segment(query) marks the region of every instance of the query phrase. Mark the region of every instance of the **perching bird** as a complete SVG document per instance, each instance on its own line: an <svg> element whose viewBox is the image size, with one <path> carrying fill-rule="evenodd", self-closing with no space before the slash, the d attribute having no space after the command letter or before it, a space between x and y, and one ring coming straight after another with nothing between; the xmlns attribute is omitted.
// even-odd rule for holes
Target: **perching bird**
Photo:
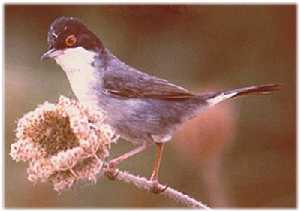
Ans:
<svg viewBox="0 0 300 211"><path fill-rule="evenodd" d="M272 84L253 86L225 91L195 94L179 86L173 84L167 81L144 73L126 64L113 55L102 43L99 38L84 25L79 19L72 17L58 17L51 25L48 34L48 50L41 58L53 58L62 67L68 78L73 91L80 102L87 105L104 110L107 114L106 122L113 127L121 137L131 142L138 144L137 148L114 159L110 162L111 166L115 166L122 161L146 149L149 145L156 144L157 148L157 154L152 173L150 178L153 183L153 192L160 192L163 190L158 188L158 174L164 143L170 141L176 129L182 124L204 110L227 99L233 98L237 96L252 94L266 94L278 89L278 85Z"/></svg>

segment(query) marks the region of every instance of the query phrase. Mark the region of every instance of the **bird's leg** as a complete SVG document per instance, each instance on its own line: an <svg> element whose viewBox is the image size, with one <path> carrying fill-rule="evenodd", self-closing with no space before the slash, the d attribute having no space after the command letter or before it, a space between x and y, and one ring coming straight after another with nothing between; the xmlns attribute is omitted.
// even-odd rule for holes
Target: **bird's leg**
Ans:
<svg viewBox="0 0 300 211"><path fill-rule="evenodd" d="M150 144L149 144L145 142L140 146L139 146L132 150L120 156L109 161L108 166L110 170L109 171L108 170L106 174L110 179L114 180L118 174L118 173L115 168L116 168L117 165L123 161L145 150Z"/></svg>
<svg viewBox="0 0 300 211"><path fill-rule="evenodd" d="M150 181L151 179L153 185L152 186L151 191L155 193L160 193L166 190L167 188L167 186L163 187L165 188L160 188L159 186L158 179L158 175L161 161L164 145L163 143L156 143L157 148L156 159L155 159L153 168L151 178L150 176Z"/></svg>
<svg viewBox="0 0 300 211"><path fill-rule="evenodd" d="M149 144L145 142L140 146L139 146L128 152L116 158L115 158L109 162L109 166L113 168L117 166L118 164L127 159L145 150L149 145Z"/></svg>
<svg viewBox="0 0 300 211"><path fill-rule="evenodd" d="M154 181L157 180L158 180L158 175L161 161L163 149L164 145L161 143L156 143L157 149L156 154L156 158L154 162L152 173L151 178L150 176L150 180Z"/></svg>

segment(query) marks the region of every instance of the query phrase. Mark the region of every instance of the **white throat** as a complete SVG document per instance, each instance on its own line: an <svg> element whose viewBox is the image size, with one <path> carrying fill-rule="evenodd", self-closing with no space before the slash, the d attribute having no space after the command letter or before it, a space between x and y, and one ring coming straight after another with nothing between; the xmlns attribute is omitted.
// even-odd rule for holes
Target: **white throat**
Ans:
<svg viewBox="0 0 300 211"><path fill-rule="evenodd" d="M86 67L91 65L93 61L96 54L95 52L87 50L82 47L75 47L77 48L73 48L65 49L61 55L55 57L56 62L60 65L67 74L71 71L75 71L81 69L85 69Z"/></svg>
<svg viewBox="0 0 300 211"><path fill-rule="evenodd" d="M97 82L96 69L92 64L95 58L96 54L95 52L87 50L81 47L75 47L77 48L72 48L64 50L62 54L56 57L55 56L56 63L60 65L66 74L68 78L74 93L81 103L90 105L96 103L96 96L93 92L92 86L96 83L102 83L98 80Z"/></svg>

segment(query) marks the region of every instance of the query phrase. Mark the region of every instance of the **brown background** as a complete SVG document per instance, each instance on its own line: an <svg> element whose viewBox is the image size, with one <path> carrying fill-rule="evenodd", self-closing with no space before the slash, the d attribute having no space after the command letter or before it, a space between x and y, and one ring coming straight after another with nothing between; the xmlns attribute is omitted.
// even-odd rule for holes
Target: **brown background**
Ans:
<svg viewBox="0 0 300 211"><path fill-rule="evenodd" d="M54 62L40 62L40 56L46 49L46 34L50 23L58 16L75 16L81 18L102 40L106 47L125 62L144 71L169 80L193 91L213 90L235 88L241 86L274 82L284 84L281 91L269 96L259 96L245 97L221 104L184 125L167 146L163 158L160 178L162 182L183 191L213 207L296 207L296 179L295 175L296 151L295 121L296 55L295 5L261 5L239 6L228 5L152 6L64 5L41 6L27 5L5 5L5 207L174 207L179 205L165 198L138 190L131 186L111 181L105 178L99 180L96 185L86 184L77 185L74 189L58 195L49 184L39 184L34 186L26 178L26 164L14 162L9 156L10 144L14 142L14 131L17 119L46 100L54 102L60 94L73 96L65 74ZM120 167L145 176L150 175L155 149L150 150L123 163ZM121 141L111 149L114 156L133 148L129 143Z"/></svg>

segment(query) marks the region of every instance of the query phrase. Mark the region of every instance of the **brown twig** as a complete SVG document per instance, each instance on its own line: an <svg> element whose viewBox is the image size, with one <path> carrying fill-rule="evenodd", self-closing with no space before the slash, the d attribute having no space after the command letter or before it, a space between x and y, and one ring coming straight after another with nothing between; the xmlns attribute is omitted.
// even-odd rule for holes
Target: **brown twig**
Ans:
<svg viewBox="0 0 300 211"><path fill-rule="evenodd" d="M136 187L140 189L145 190L151 192L152 182L144 177L134 175L126 171L121 171L118 169L113 169L105 167L104 170L104 174L110 179L112 179L130 184L132 184ZM197 208L201 208L209 210L212 208L210 208L201 202L189 196L170 187L169 187L163 192L159 194L175 201L180 204L184 205L188 207ZM164 188L164 186L160 184L159 185L160 188Z"/></svg>

